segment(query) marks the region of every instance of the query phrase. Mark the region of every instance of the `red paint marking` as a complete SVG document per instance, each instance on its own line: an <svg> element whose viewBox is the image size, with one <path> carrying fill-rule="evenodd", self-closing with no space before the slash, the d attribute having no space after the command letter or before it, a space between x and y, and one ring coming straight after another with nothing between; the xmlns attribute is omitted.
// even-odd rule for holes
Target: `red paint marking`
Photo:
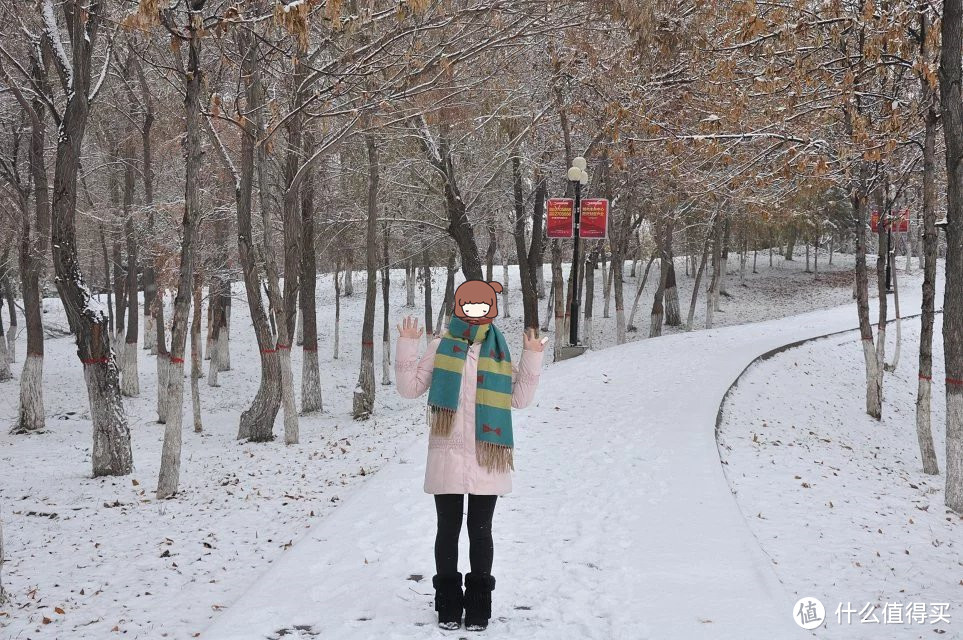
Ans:
<svg viewBox="0 0 963 640"><path fill-rule="evenodd" d="M362 341L362 346L369 346L373 347L373 342L369 341Z"/></svg>
<svg viewBox="0 0 963 640"><path fill-rule="evenodd" d="M265 354L269 354L276 353L276 349L263 349L262 348L261 353Z"/></svg>
<svg viewBox="0 0 963 640"><path fill-rule="evenodd" d="M459 346L455 345L453 345L452 348L452 352L454 353L458 353L462 351L462 350Z"/></svg>
<svg viewBox="0 0 963 640"><path fill-rule="evenodd" d="M477 382L479 383L483 383L484 381L484 375L480 374L477 377Z"/></svg>
<svg viewBox="0 0 963 640"><path fill-rule="evenodd" d="M171 357L170 360L172 364L182 364L186 361L185 360L181 358Z"/></svg>
<svg viewBox="0 0 963 640"><path fill-rule="evenodd" d="M919 379L923 380L930 381L933 379L931 378L933 377L922 374L919 374Z"/></svg>
<svg viewBox="0 0 963 640"><path fill-rule="evenodd" d="M946 384L954 386L963 386L963 380L959 379L951 378L947 377L949 378L946 378Z"/></svg>
<svg viewBox="0 0 963 640"><path fill-rule="evenodd" d="M277 350L290 350L290 345L286 345L282 344L278 343L280 344L277 344Z"/></svg>

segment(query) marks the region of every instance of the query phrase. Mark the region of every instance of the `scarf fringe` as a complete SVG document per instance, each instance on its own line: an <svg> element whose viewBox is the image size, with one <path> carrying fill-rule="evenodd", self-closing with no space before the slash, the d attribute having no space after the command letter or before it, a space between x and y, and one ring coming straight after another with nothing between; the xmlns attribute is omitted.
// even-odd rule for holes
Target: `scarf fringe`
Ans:
<svg viewBox="0 0 963 640"><path fill-rule="evenodd" d="M484 441L476 441L476 460L480 466L486 467L490 472L504 472L510 469L514 472L513 455L513 448L503 445L496 444Z"/></svg>
<svg viewBox="0 0 963 640"><path fill-rule="evenodd" d="M454 421L455 411L447 408L439 407L429 406L429 415L428 419L431 435L448 437L451 433Z"/></svg>

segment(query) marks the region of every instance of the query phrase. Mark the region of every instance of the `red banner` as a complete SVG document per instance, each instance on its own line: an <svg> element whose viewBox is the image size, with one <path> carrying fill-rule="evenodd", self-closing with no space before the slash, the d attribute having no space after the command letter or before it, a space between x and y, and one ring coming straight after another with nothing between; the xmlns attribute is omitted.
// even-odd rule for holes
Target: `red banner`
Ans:
<svg viewBox="0 0 963 640"><path fill-rule="evenodd" d="M554 198L548 200L546 222L546 234L548 238L572 238L574 234L574 200L566 198Z"/></svg>
<svg viewBox="0 0 963 640"><path fill-rule="evenodd" d="M579 237L585 239L603 239L607 237L607 223L609 208L609 201L606 199L583 199L581 203L579 233Z"/></svg>
<svg viewBox="0 0 963 640"><path fill-rule="evenodd" d="M904 233L909 232L910 220L910 212L908 208L892 214L890 223L883 221L882 228L885 231L892 224L892 231L900 232ZM880 226L880 216L878 211L874 210L871 214L870 224L873 232L878 234Z"/></svg>

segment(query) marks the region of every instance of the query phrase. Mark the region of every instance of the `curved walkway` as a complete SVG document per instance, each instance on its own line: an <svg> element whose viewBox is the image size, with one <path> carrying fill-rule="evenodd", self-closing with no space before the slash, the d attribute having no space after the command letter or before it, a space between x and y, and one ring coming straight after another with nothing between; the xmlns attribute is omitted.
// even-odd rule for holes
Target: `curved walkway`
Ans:
<svg viewBox="0 0 963 640"><path fill-rule="evenodd" d="M514 492L500 500L495 514L494 617L485 637L498 639L663 638L766 639L806 636L790 618L795 595L786 592L750 531L730 491L719 460L714 432L718 410L730 385L757 356L787 344L855 327L858 319L853 305L773 321L669 336L591 353L547 368L534 407L517 413ZM229 607L201 637L208 640L236 640L272 638L411 639L475 636L467 632L443 632L436 628L432 604L434 512L432 499L422 492L425 443L419 438L399 463L383 468L306 535ZM903 309L919 308L919 294L903 294ZM463 533L460 570L467 570L467 537Z"/></svg>

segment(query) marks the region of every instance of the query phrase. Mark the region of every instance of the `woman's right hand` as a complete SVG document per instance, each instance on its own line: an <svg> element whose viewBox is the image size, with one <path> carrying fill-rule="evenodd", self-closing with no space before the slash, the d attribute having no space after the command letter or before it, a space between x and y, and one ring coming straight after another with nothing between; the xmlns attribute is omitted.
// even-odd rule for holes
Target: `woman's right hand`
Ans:
<svg viewBox="0 0 963 640"><path fill-rule="evenodd" d="M397 326L400 337L405 338L419 339L424 334L424 330L419 327L419 321L416 317L410 316L405 316L402 321L402 324Z"/></svg>

